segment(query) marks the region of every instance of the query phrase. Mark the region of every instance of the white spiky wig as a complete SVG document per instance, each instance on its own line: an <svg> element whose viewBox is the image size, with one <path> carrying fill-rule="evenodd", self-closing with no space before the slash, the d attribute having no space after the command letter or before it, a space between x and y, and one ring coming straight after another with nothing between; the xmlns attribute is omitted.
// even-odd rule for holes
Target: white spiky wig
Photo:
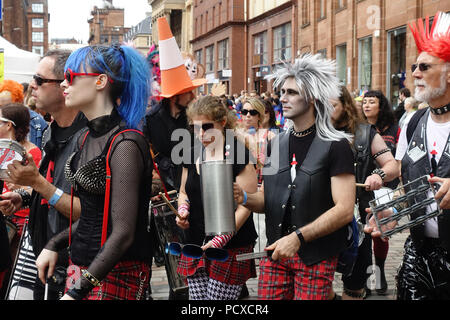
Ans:
<svg viewBox="0 0 450 320"><path fill-rule="evenodd" d="M335 111L329 99L338 99L341 93L339 81L336 75L336 65L334 60L325 59L319 54L314 55L307 53L296 59L294 63L284 62L282 66L276 69L273 74L266 76L266 80L274 80L273 88L277 88L283 85L287 78L294 78L297 84L300 94L303 94L307 102L314 100L314 105L316 112L316 127L317 135L322 139L326 141L337 141L342 139L346 139L352 143L353 136L335 129L331 121L331 115Z"/></svg>

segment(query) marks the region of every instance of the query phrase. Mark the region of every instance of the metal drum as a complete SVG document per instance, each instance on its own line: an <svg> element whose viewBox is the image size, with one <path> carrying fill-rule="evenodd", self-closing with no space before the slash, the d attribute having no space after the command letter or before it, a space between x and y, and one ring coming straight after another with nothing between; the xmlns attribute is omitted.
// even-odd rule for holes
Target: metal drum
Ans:
<svg viewBox="0 0 450 320"><path fill-rule="evenodd" d="M173 292L178 295L182 295L188 289L183 277L177 274L177 269L179 260L178 256L167 253L165 249L167 243L175 242L184 243L185 241L185 237L182 229L177 226L176 221L176 216L174 213L163 200L156 202L151 202L149 207L150 213L154 215L156 229L159 242L158 244L160 251L164 253L165 267L169 285ZM178 196L171 197L170 203L176 208Z"/></svg>
<svg viewBox="0 0 450 320"><path fill-rule="evenodd" d="M0 139L0 179L5 179L9 177L7 173L7 166L15 160L24 162L26 158L26 150L22 146L22 145L15 141L7 139Z"/></svg>
<svg viewBox="0 0 450 320"><path fill-rule="evenodd" d="M218 235L231 234L236 231L235 218L235 204L233 194L233 179L232 164L224 160L215 160L213 161L207 161L200 164L201 185L205 224L205 232L207 236L213 236Z"/></svg>

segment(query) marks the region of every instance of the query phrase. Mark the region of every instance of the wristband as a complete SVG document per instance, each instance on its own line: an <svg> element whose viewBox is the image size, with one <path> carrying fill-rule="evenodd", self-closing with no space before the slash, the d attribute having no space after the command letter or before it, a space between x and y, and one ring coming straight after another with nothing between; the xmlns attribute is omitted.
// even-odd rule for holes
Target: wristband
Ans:
<svg viewBox="0 0 450 320"><path fill-rule="evenodd" d="M247 204L248 196L246 192L247 191L243 191L244 199L242 205L245 206Z"/></svg>
<svg viewBox="0 0 450 320"><path fill-rule="evenodd" d="M63 194L64 193L61 189L57 188L55 192L51 198L50 198L48 202L49 204L50 205L54 207L59 200Z"/></svg>
<svg viewBox="0 0 450 320"><path fill-rule="evenodd" d="M17 189L13 191L17 193L21 196L22 200L22 207L20 207L24 209L30 207L31 203L31 196L26 190L21 188L22 189Z"/></svg>
<svg viewBox="0 0 450 320"><path fill-rule="evenodd" d="M95 287L101 286L101 282L96 278L88 271L85 269L83 269L82 272L83 277L87 280Z"/></svg>
<svg viewBox="0 0 450 320"><path fill-rule="evenodd" d="M296 229L295 232L300 242L300 247L303 247L306 243L306 242L301 231L300 232L300 228L298 229Z"/></svg>
<svg viewBox="0 0 450 320"><path fill-rule="evenodd" d="M371 174L376 174L380 176L383 182L384 182L385 176L386 178L386 174L382 169L376 168L378 169L373 170Z"/></svg>

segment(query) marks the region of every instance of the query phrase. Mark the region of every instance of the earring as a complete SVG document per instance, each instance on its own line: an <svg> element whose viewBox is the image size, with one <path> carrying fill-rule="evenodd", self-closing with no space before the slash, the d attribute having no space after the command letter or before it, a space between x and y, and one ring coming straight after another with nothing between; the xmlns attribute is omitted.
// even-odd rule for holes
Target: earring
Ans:
<svg viewBox="0 0 450 320"><path fill-rule="evenodd" d="M101 85L101 81L99 80L97 80L96 84L99 85Z"/></svg>

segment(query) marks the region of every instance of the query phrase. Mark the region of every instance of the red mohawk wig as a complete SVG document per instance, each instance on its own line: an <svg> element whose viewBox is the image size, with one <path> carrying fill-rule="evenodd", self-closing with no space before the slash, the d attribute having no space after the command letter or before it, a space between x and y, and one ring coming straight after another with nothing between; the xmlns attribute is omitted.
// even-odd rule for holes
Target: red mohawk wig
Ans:
<svg viewBox="0 0 450 320"><path fill-rule="evenodd" d="M419 53L426 52L447 62L450 62L450 14L439 12L437 13L430 31L429 24L429 17L427 16L425 20L425 28L422 19L419 19L415 22L409 25L415 40Z"/></svg>

